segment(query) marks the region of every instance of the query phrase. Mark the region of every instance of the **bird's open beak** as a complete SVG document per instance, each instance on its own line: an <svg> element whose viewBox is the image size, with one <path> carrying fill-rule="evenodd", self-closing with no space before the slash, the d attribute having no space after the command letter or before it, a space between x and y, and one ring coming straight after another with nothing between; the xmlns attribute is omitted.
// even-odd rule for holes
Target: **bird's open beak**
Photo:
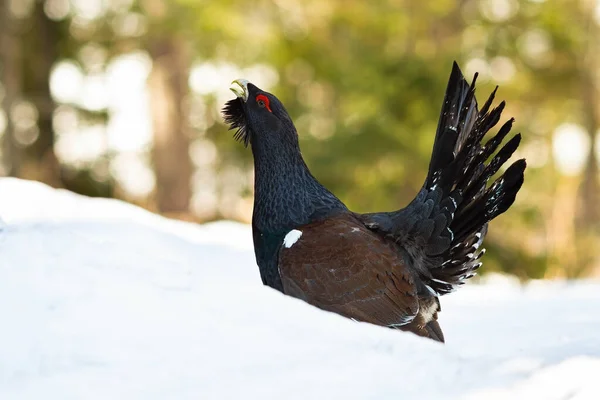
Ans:
<svg viewBox="0 0 600 400"><path fill-rule="evenodd" d="M248 97L248 88L247 86L249 82L245 79L237 79L232 82L232 86L233 85L230 89L237 97L242 99L245 103L247 101Z"/></svg>

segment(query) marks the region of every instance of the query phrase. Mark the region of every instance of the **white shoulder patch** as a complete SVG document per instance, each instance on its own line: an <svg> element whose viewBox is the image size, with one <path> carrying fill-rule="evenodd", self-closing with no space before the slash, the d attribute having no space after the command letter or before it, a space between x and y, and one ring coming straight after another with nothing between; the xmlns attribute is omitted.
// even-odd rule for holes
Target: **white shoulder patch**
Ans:
<svg viewBox="0 0 600 400"><path fill-rule="evenodd" d="M302 232L298 230L294 229L289 232L285 237L283 243L286 249L287 248L291 248L299 239L302 235Z"/></svg>

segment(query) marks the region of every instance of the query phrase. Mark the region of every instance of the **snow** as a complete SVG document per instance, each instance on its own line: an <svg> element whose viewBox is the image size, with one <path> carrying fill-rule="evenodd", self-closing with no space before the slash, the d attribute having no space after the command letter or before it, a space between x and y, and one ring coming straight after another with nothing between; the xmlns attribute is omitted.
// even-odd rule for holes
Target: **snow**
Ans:
<svg viewBox="0 0 600 400"><path fill-rule="evenodd" d="M441 322L448 344L443 345L408 334L353 321L319 310L261 285L253 254L250 228L230 221L201 226L169 220L116 200L90 199L35 183L5 178L0 180L0 325L0 400L140 399L430 399L600 399L600 281L535 281L523 286L509 277L493 276L442 298Z"/></svg>

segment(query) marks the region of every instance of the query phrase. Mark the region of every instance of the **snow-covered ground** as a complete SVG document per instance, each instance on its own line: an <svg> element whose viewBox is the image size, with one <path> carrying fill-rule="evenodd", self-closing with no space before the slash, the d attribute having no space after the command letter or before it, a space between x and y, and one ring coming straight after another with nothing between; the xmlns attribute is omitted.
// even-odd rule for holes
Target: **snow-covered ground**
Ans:
<svg viewBox="0 0 600 400"><path fill-rule="evenodd" d="M249 227L227 222L201 226L169 220L117 201L85 198L36 183L0 178L0 312L0 400L141 399L375 399L600 399L600 282L534 282L522 287L511 279L495 276L482 285L471 284L443 299L441 319L448 344L442 345L405 333L354 322L314 308L262 286L254 260Z"/></svg>

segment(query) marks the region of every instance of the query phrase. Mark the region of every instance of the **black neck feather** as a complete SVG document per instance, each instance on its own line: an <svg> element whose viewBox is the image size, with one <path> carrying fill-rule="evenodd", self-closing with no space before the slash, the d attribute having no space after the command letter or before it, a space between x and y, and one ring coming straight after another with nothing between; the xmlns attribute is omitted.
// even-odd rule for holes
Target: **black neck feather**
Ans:
<svg viewBox="0 0 600 400"><path fill-rule="evenodd" d="M253 235L256 259L264 284L283 292L283 287L278 267L278 255L285 236L291 230L312 222L347 210L344 204L323 186L313 177L301 156L294 127L290 124L286 129L294 129L293 132L272 132L260 138L255 135L252 144L252 150L254 154L255 174L255 194L253 218Z"/></svg>
<svg viewBox="0 0 600 400"><path fill-rule="evenodd" d="M238 129L234 137L246 145L250 144L254 155L255 175L255 194L252 226L256 259L259 267L263 283L283 292L278 266L278 253L286 234L293 229L309 223L347 210L346 206L314 178L303 160L298 143L298 136L291 119L283 107L272 104L274 114L277 113L277 119L253 121L253 125L249 123L251 118L244 112L244 105L240 99L235 99L228 102L223 111L226 122L230 124L230 129ZM258 130L254 132L251 125Z"/></svg>
<svg viewBox="0 0 600 400"><path fill-rule="evenodd" d="M338 211L346 210L345 205L317 181L310 172L303 159L294 133L296 140L274 140L257 140L252 142L252 150L254 154L255 176L255 194L253 220L253 225L261 231L273 233L286 232L297 227L327 216Z"/></svg>

